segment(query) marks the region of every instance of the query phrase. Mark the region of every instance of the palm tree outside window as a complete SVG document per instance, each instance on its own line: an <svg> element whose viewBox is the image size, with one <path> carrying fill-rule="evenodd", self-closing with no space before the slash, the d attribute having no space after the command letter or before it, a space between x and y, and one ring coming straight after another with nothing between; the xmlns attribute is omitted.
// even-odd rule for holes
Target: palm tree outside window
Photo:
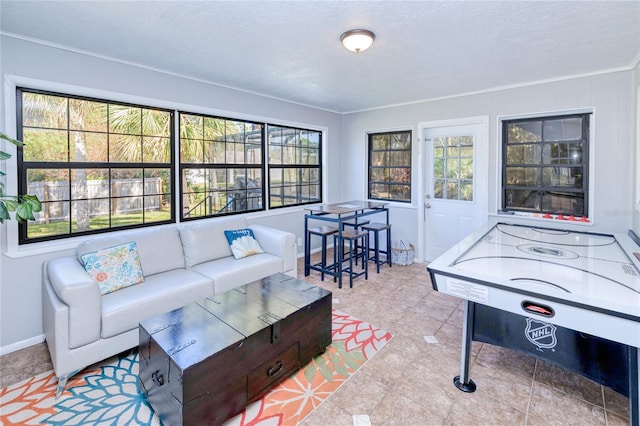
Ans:
<svg viewBox="0 0 640 426"><path fill-rule="evenodd" d="M18 164L20 172L19 191L37 196L42 202L42 210L36 221L21 225L19 243L42 241L129 227L137 227L174 221L173 214L173 125L174 115L172 111L20 88L17 92L18 102L18 136L25 144L18 152Z"/></svg>

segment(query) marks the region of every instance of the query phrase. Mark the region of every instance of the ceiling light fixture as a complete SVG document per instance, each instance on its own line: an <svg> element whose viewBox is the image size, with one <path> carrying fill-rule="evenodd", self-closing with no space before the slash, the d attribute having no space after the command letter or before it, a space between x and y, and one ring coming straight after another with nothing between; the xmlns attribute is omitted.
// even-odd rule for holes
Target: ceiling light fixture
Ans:
<svg viewBox="0 0 640 426"><path fill-rule="evenodd" d="M371 31L364 29L355 29L344 32L341 36L340 39L342 43L345 48L356 53L359 53L369 48L372 44L375 38L375 34Z"/></svg>

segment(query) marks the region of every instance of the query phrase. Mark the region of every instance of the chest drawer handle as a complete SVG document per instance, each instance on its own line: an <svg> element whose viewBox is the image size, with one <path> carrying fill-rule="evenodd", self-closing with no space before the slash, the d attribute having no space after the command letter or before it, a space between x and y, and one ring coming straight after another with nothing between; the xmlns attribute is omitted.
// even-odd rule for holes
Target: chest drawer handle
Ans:
<svg viewBox="0 0 640 426"><path fill-rule="evenodd" d="M279 360L277 362L275 367L270 367L267 372L267 375L270 377L274 376L276 374L282 370L284 366L283 362Z"/></svg>

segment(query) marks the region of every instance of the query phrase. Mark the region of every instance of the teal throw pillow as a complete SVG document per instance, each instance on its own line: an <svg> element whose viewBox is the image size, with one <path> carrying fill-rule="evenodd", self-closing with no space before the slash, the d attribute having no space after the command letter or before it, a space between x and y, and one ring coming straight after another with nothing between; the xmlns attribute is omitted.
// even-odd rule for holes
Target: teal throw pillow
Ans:
<svg viewBox="0 0 640 426"><path fill-rule="evenodd" d="M253 231L250 229L239 229L237 230L225 230L224 233L227 239L234 257L237 259L243 258L254 254L265 253L255 238Z"/></svg>
<svg viewBox="0 0 640 426"><path fill-rule="evenodd" d="M102 295L110 293L129 286L143 282L144 278L141 267L136 242L128 242L128 243L83 254L81 260L87 273L97 282Z"/></svg>

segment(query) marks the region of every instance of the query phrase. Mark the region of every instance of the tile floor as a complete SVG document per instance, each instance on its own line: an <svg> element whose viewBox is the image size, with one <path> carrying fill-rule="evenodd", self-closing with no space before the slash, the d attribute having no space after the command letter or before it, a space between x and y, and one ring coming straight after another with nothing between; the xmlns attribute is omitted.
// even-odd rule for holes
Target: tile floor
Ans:
<svg viewBox="0 0 640 426"><path fill-rule="evenodd" d="M459 373L461 329L463 312L461 301L432 290L425 264L384 266L379 274L370 273L368 281L358 277L351 289L346 285L341 289L329 278L322 282L319 273L313 272L306 280L333 291L334 307L392 332L394 337L380 352L301 424L305 426L351 426L364 420L374 426L397 425L628 425L628 399L583 377L530 356L486 344L472 343L473 361L470 375L479 387L475 393L467 394L455 389L451 379ZM32 375L52 368L45 345L41 344L0 357L0 388L14 383ZM427 343L425 336L434 336L437 343ZM303 279L303 264L299 259L299 276Z"/></svg>

